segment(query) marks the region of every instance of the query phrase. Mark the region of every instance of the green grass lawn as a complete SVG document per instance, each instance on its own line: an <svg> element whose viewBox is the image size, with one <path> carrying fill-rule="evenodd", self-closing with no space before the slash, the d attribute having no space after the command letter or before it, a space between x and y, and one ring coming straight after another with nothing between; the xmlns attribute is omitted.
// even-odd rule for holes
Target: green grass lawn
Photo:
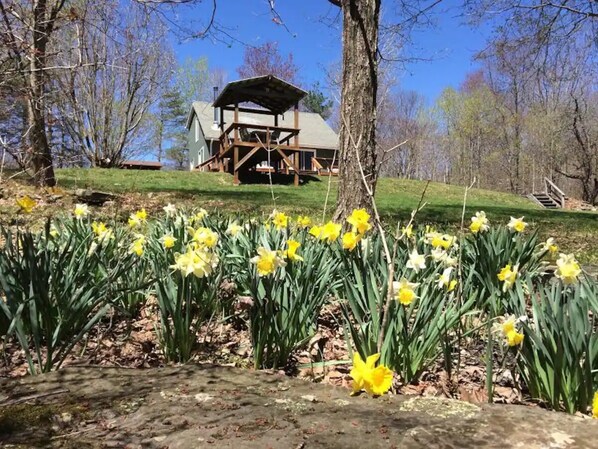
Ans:
<svg viewBox="0 0 598 449"><path fill-rule="evenodd" d="M68 188L89 188L118 193L134 192L168 194L168 199L227 212L255 213L269 213L274 207L294 214L308 214L313 217L321 217L327 190L329 177L311 177L300 187L278 184L273 185L274 202L269 184L246 184L232 186L232 175L216 173L95 169L64 169L56 171L60 186ZM545 210L524 197L505 193L478 189L472 189L469 193L466 211L466 221L478 210L484 210L492 222L507 221L510 216L524 216L533 227L538 227L543 236L555 235L565 250L580 252L585 260L598 264L598 244L594 241L598 236L598 213ZM418 203L426 183L422 181L386 178L379 180L376 199L381 214L386 221L406 220ZM460 223L463 202L464 188L440 183L430 183L425 196L426 206L418 215L417 222L435 224L441 227L452 228ZM332 178L327 216L333 211L336 198L337 178Z"/></svg>

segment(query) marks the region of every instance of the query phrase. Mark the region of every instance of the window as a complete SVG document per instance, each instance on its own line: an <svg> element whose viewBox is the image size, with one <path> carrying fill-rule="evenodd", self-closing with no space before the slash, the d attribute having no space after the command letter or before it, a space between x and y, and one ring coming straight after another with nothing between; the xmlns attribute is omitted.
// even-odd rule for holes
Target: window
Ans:
<svg viewBox="0 0 598 449"><path fill-rule="evenodd" d="M196 117L195 122L195 142L198 142L200 138L200 126L199 121Z"/></svg>

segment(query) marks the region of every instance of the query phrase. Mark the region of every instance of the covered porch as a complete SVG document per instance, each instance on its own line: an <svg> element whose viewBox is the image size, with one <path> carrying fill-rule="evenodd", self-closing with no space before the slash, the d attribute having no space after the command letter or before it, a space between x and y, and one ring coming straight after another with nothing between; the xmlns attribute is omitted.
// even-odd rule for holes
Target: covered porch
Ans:
<svg viewBox="0 0 598 449"><path fill-rule="evenodd" d="M312 153L304 154L300 146L299 101L305 96L306 92L290 84L271 75L230 82L215 100L213 106L219 110L218 124L220 131L218 152L205 162L217 167L219 171L227 171L233 173L235 185L239 184L239 176L241 172L250 170L279 172L294 175L294 184L298 186L302 165L302 158L311 157ZM258 123L246 118L241 120L240 113L257 114L269 117L270 124ZM279 126L279 116L292 109L293 126ZM224 111L233 111L232 123L225 123Z"/></svg>

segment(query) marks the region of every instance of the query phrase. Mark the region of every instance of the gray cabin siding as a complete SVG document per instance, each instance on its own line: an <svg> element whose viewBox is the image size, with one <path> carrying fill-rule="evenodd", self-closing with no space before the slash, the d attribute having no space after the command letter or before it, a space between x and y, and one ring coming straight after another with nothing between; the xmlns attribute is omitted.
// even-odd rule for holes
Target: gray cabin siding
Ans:
<svg viewBox="0 0 598 449"><path fill-rule="evenodd" d="M209 148L199 121L196 115L193 114L187 138L189 154L190 168L192 170L207 159L209 158Z"/></svg>

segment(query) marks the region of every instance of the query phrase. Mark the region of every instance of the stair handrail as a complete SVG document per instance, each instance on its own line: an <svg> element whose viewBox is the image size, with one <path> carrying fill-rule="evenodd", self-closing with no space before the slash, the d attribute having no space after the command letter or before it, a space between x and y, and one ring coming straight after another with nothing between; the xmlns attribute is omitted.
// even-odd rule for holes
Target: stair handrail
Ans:
<svg viewBox="0 0 598 449"><path fill-rule="evenodd" d="M564 192L553 182L549 178L545 177L544 178L545 190L546 194L557 202L561 208L565 208L565 200L566 196Z"/></svg>

